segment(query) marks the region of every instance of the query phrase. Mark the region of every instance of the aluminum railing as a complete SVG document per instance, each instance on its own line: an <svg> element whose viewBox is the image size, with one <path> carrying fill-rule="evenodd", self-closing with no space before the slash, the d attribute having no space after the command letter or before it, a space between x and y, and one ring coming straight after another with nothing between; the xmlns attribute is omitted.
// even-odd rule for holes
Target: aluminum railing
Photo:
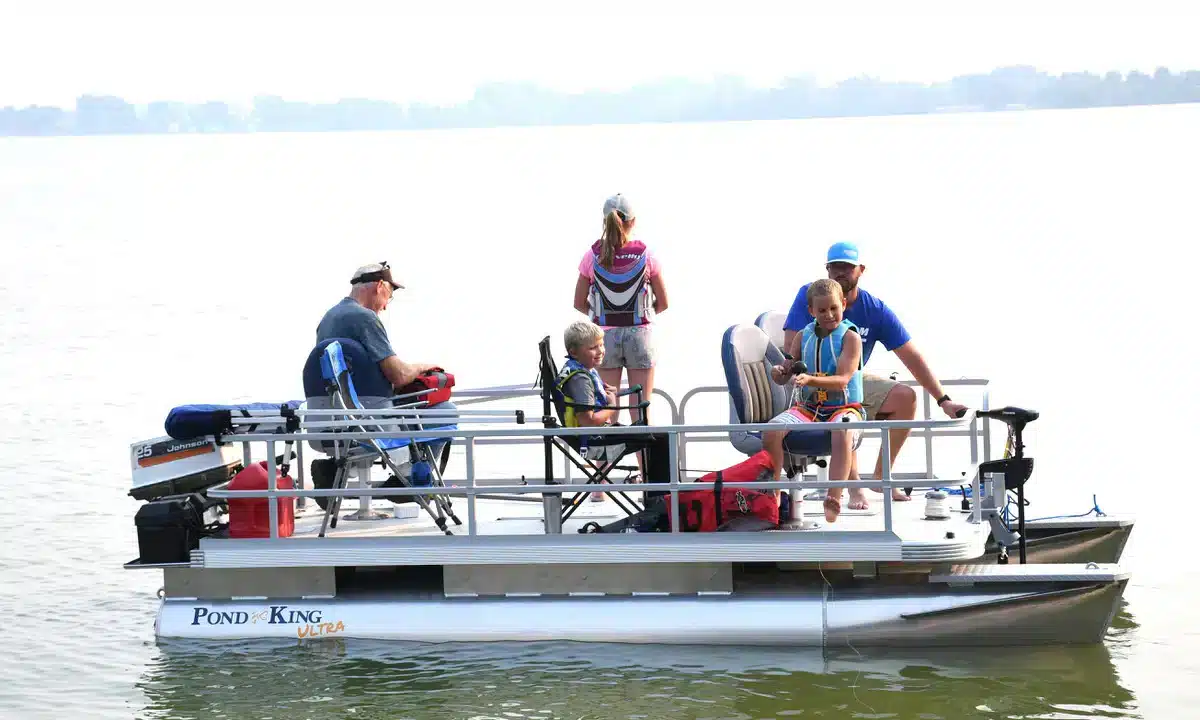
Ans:
<svg viewBox="0 0 1200 720"><path fill-rule="evenodd" d="M278 539L278 498L408 496L446 495L467 497L468 535L477 535L476 498L483 493L540 494L545 498L545 528L548 533L561 532L561 493L597 491L597 484L559 484L549 477L539 485L479 486L476 479L475 443L492 439L515 438L544 442L546 437L665 434L668 438L670 482L642 484L620 483L604 484L603 490L670 492L671 533L680 532L678 492L714 488L715 483L679 481L681 439L691 434L781 430L781 425L768 423L738 424L591 427L587 428L546 428L533 426L412 430L361 431L352 429L365 424L383 426L418 420L467 424L474 422L520 422L519 411L460 410L456 413L391 409L301 409L288 417L263 412L232 420L237 425L275 427L275 432L256 431L227 435L225 441L243 443L248 465L251 443L265 442L267 458L276 458L276 443L295 444L298 449L310 441L350 441L394 439L423 440L450 439L464 442L466 458L466 486L306 489L277 489L278 471L275 463L268 462L268 487L264 490L229 490L227 481L208 490L209 496L220 498L267 498L271 539ZM971 410L962 418L942 420L866 421L804 425L805 432L826 432L861 429L880 433L883 462L881 478L855 481L786 480L738 483L739 487L787 490L796 493L805 489L880 487L884 495L884 531L892 532L892 489L898 482L913 488L965 483L930 478L914 480L894 478L891 472L889 433L882 431L902 428L931 431L968 426L970 440L970 465L966 474L970 476L973 497L980 497L978 419ZM970 521L978 524L981 518L980 504L975 502ZM346 419L325 420L332 416Z"/></svg>

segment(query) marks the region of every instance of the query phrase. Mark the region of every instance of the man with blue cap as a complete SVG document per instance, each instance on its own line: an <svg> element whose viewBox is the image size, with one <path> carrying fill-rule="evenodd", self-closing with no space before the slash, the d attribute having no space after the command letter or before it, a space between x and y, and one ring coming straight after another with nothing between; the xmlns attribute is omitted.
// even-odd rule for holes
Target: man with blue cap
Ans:
<svg viewBox="0 0 1200 720"><path fill-rule="evenodd" d="M865 269L857 245L851 242L837 242L828 249L826 263L827 275L842 287L846 303L844 317L858 328L862 343L862 361L865 366L876 343L882 343L886 350L894 352L915 379L934 398L936 403L948 417L954 417L966 407L952 401L916 347L907 331L895 314L884 302L857 286ZM907 420L916 418L917 396L912 388L893 380L863 371L862 375L863 405L868 420ZM808 310L807 284L800 289L784 324L786 352L793 357L799 357L798 340L801 332L813 319ZM908 429L890 430L890 454L893 467L898 453L909 433ZM864 509L868 504L860 489L851 491L850 509ZM893 488L893 500L911 499L899 488ZM877 479L882 473L882 451L874 475Z"/></svg>

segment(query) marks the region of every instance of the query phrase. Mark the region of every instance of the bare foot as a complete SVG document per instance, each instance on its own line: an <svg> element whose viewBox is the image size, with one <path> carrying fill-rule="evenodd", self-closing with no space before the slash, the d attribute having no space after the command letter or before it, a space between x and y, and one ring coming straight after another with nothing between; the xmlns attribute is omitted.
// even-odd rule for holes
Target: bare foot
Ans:
<svg viewBox="0 0 1200 720"><path fill-rule="evenodd" d="M840 499L832 496L827 496L824 501L824 508L825 518L828 523L832 523L836 521L840 513L841 507Z"/></svg>
<svg viewBox="0 0 1200 720"><path fill-rule="evenodd" d="M865 510L869 508L869 503L862 488L851 488L848 508L854 510Z"/></svg>
<svg viewBox="0 0 1200 720"><path fill-rule="evenodd" d="M903 489L894 487L892 490L892 497L893 501L909 501L913 498L904 493ZM872 491L882 494L883 490L884 489L876 487L877 488L871 488Z"/></svg>

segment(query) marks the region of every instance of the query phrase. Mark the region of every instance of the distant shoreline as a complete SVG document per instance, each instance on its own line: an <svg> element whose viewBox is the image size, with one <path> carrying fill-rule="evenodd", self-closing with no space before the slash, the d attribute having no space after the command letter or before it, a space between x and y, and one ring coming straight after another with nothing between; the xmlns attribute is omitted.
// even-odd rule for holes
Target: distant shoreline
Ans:
<svg viewBox="0 0 1200 720"><path fill-rule="evenodd" d="M0 137L195 134L428 130L817 119L1168 105L1200 103L1200 71L1173 73L1162 67L1154 73L1066 73L1055 77L1028 66L1014 66L934 84L886 82L859 76L825 88L806 78L792 78L771 89L754 88L733 77L710 82L664 81L619 92L560 93L525 84L500 83L479 87L471 99L454 106L405 105L368 99L344 99L334 103L295 102L276 96L259 96L248 109L217 101L196 104L162 101L137 106L115 96L83 95L72 110L46 106L0 107Z"/></svg>

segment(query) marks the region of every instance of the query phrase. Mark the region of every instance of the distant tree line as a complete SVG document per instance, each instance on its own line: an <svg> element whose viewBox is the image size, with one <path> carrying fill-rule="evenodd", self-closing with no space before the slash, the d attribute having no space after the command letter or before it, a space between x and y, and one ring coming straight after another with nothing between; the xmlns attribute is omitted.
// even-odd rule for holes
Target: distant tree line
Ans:
<svg viewBox="0 0 1200 720"><path fill-rule="evenodd" d="M881 81L870 77L857 77L824 87L807 77L791 78L774 89L752 88L739 78L723 78L706 83L670 79L617 92L561 93L522 83L497 83L480 86L469 101L453 106L405 105L366 99L348 99L323 104L289 101L277 96L257 97L250 108L240 108L218 101L193 104L164 101L135 106L115 96L87 95L79 97L73 110L41 106L0 108L0 136L376 130L510 126L809 118L1057 108L1075 108L1200 102L1200 71L1173 73L1164 67L1149 75L1141 72L1077 73L1050 75L1028 66L1012 66L932 84Z"/></svg>

